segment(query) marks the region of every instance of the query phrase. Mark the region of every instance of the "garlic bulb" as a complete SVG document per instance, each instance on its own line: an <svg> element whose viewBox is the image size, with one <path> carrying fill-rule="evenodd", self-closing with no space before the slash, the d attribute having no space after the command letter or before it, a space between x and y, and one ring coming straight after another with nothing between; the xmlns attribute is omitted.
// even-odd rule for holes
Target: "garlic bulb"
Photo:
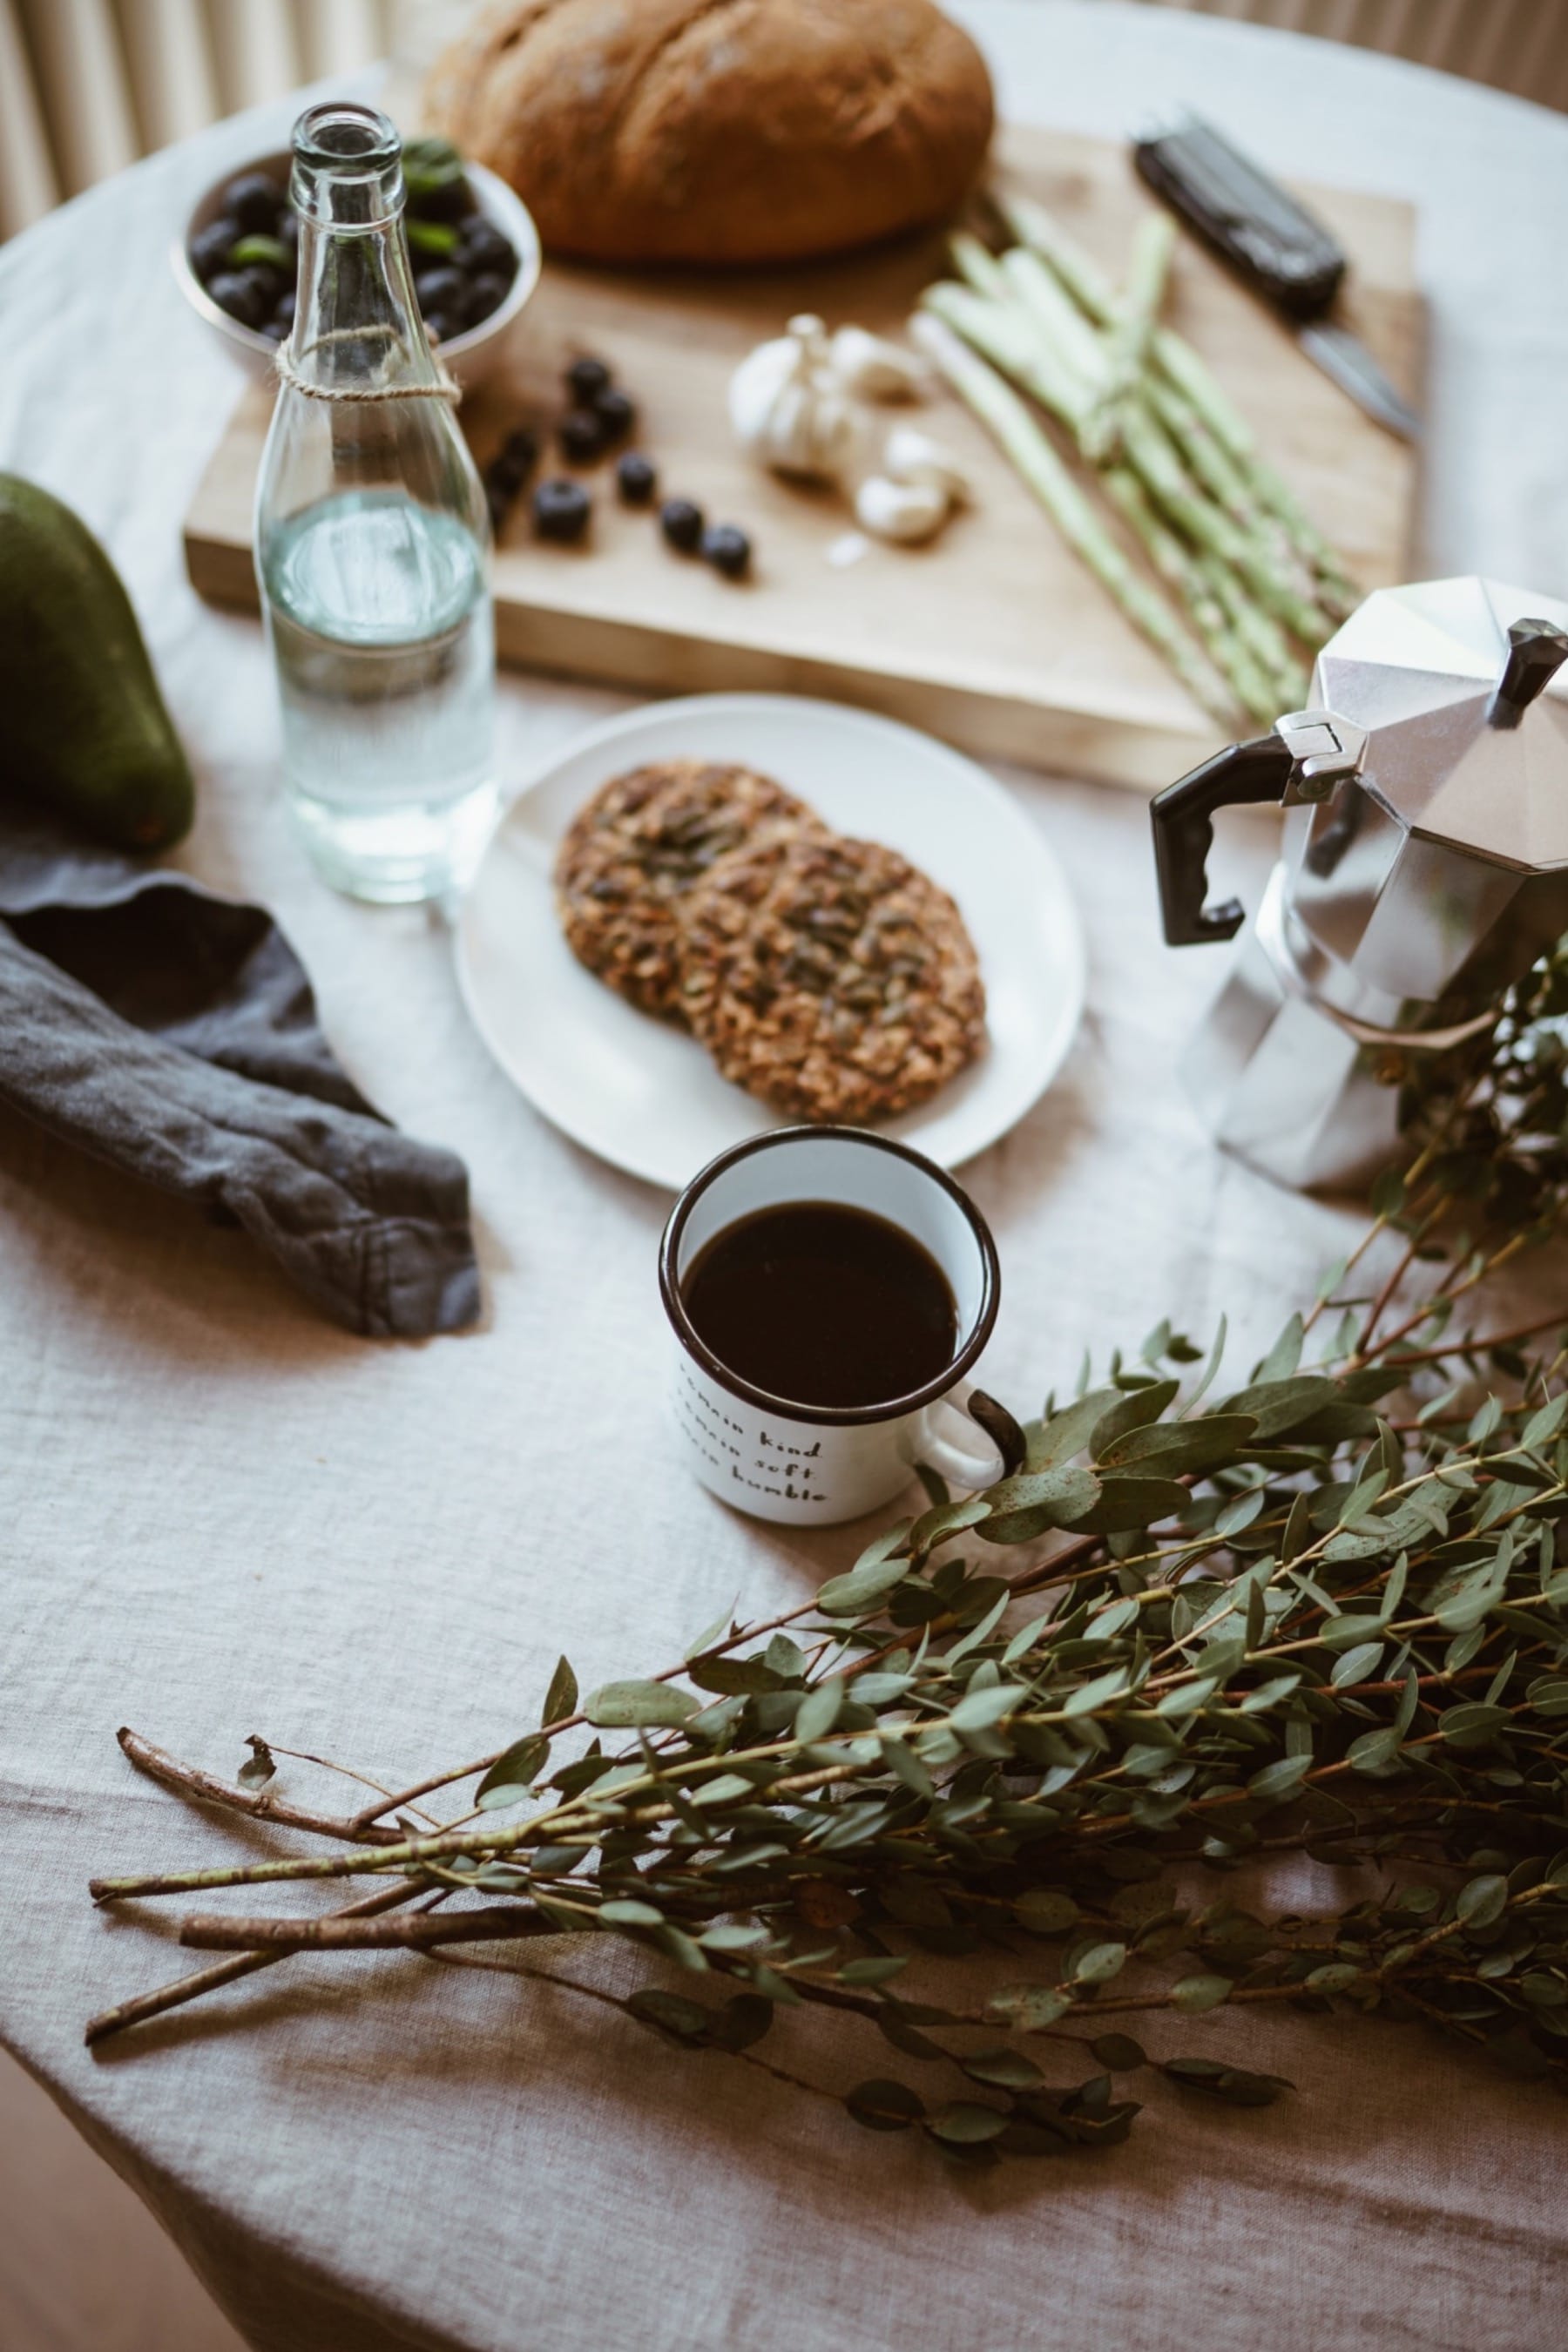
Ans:
<svg viewBox="0 0 1568 2352"><path fill-rule="evenodd" d="M873 334L858 326L847 325L836 331L830 346L832 364L847 393L868 400L913 400L924 397L931 384L931 371L921 359L900 345Z"/></svg>
<svg viewBox="0 0 1568 2352"><path fill-rule="evenodd" d="M945 446L911 425L896 426L888 436L882 460L882 472L893 482L921 485L940 488L955 506L973 502L973 485L959 461Z"/></svg>
<svg viewBox="0 0 1568 2352"><path fill-rule="evenodd" d="M729 402L731 423L742 447L759 462L782 474L809 480L839 483L852 463L859 437L858 419L833 368L822 320L804 313L790 321L785 336L757 346L740 365L731 382Z"/></svg>
<svg viewBox="0 0 1568 2352"><path fill-rule="evenodd" d="M895 481L874 474L861 482L855 495L856 518L864 529L880 538L904 544L914 544L929 540L940 530L951 509L947 491L931 484Z"/></svg>

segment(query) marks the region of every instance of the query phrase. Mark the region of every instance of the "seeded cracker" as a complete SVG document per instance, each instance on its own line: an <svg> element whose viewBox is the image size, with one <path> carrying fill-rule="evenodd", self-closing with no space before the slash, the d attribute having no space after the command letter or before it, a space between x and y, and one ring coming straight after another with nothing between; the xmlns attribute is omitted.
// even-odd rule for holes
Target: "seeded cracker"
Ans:
<svg viewBox="0 0 1568 2352"><path fill-rule="evenodd" d="M772 839L723 857L683 903L687 975L681 1001L689 1024L728 1078L788 1116L808 1120L861 1123L896 1115L926 1100L974 1058L984 1042L984 992L973 948L952 898L899 855L881 845L818 834Z"/></svg>
<svg viewBox="0 0 1568 2352"><path fill-rule="evenodd" d="M652 763L614 779L586 803L563 839L554 873L558 914L570 947L582 962L624 997L647 1013L680 1021L681 939L677 915L683 897L723 855L763 835L818 827L819 822L805 803L769 779L747 768L688 759Z"/></svg>

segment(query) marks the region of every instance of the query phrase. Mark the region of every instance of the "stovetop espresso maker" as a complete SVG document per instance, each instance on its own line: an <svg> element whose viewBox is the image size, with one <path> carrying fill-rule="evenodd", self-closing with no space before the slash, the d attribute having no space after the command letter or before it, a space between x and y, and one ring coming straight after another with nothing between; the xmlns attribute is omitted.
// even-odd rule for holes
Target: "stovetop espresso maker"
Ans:
<svg viewBox="0 0 1568 2352"><path fill-rule="evenodd" d="M1472 576L1375 592L1319 654L1311 709L1281 718L1268 735L1228 748L1156 796L1152 814L1165 938L1174 947L1231 940L1245 921L1240 904L1205 905L1214 813L1237 803L1281 803L1289 812L1282 852L1239 958L1186 1056L1183 1074L1218 1140L1263 1171L1298 1186L1352 1185L1387 1160L1395 1147L1398 1083L1415 1056L1454 1045L1489 1024L1501 994L1568 927L1568 604Z"/></svg>

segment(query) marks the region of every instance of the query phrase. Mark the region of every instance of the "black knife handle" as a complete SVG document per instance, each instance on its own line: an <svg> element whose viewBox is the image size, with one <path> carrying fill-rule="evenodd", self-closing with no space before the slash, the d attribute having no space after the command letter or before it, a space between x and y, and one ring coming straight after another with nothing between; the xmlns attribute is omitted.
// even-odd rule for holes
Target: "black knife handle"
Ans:
<svg viewBox="0 0 1568 2352"><path fill-rule="evenodd" d="M1211 125L1191 117L1178 130L1134 142L1133 152L1139 174L1203 239L1273 304L1293 318L1310 320L1330 309L1344 275L1347 257L1329 231L1289 194L1241 154Z"/></svg>

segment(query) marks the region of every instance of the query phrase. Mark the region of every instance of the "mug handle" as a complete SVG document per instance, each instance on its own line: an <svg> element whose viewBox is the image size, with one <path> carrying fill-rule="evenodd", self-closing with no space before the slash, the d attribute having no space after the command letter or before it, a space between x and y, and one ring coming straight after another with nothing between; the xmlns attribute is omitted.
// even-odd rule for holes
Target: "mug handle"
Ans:
<svg viewBox="0 0 1568 2352"><path fill-rule="evenodd" d="M963 1416L975 1391L975 1383L963 1380L943 1396L921 1410L910 1433L910 1458L936 1471L950 1486L968 1494L993 1485L1005 1474L1005 1465L999 1447L972 1421L969 1424L986 1449L984 1454L968 1454L952 1439L942 1434L936 1425L936 1416L946 1410Z"/></svg>

